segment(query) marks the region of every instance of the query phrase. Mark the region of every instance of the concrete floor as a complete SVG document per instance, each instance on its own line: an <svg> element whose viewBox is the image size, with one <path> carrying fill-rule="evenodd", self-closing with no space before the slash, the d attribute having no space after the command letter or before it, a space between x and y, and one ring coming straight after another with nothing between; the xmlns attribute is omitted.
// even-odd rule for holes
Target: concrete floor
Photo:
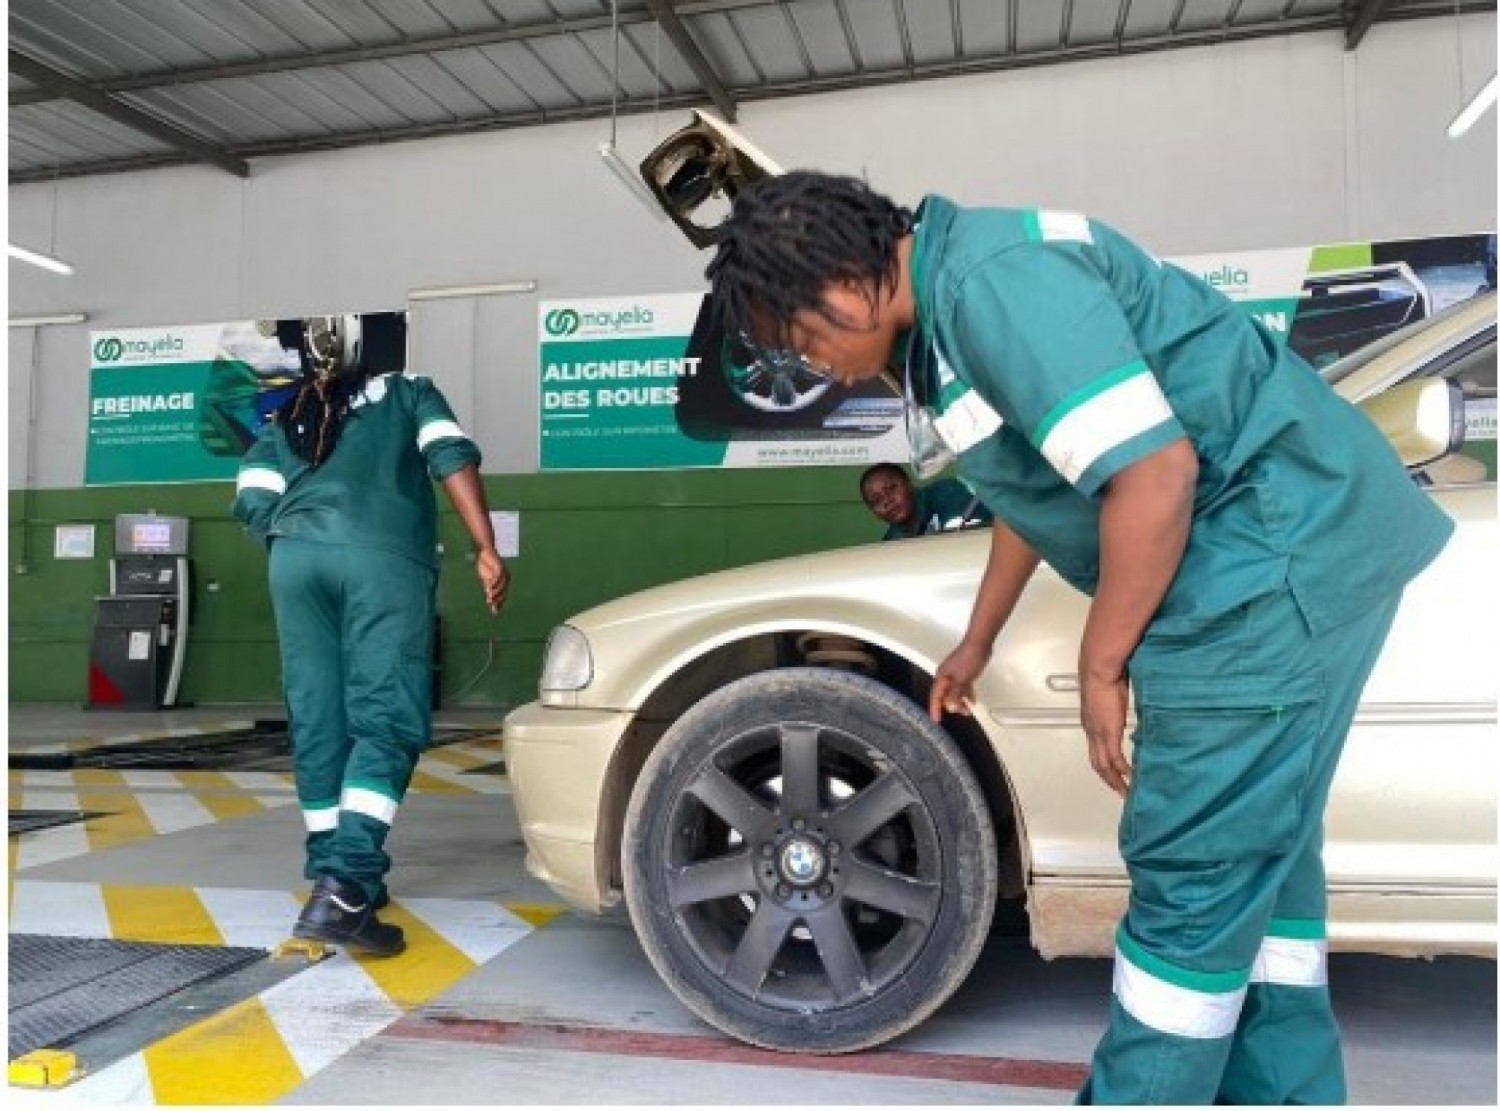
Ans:
<svg viewBox="0 0 1500 1111"><path fill-rule="evenodd" d="M98 1038L81 1058L90 1073L56 1092L9 1091L27 1104L454 1105L489 1104L1055 1104L1068 1103L1106 1020L1111 973L1107 961L1042 961L1015 939L997 935L963 989L919 1030L877 1051L816 1060L755 1050L724 1038L685 1011L656 978L625 920L565 913L548 890L526 876L518 827L504 778L470 771L502 756L498 739L480 740L429 753L392 833L391 918L406 927L413 947L396 961L363 961L344 955L282 975L239 1003L207 1005L138 1048ZM307 887L299 875L301 832L289 777L275 773L11 772L11 807L103 809L110 817L10 839L10 931L271 947L284 938ZM1344 1032L1352 1103L1496 1104L1496 965L1482 960L1411 961L1342 955L1332 959L1334 994ZM12 706L10 752L57 749L79 739L145 735L281 716L276 707L219 707L160 714L90 714L59 707ZM438 723L480 728L497 725L493 714L440 713Z"/></svg>

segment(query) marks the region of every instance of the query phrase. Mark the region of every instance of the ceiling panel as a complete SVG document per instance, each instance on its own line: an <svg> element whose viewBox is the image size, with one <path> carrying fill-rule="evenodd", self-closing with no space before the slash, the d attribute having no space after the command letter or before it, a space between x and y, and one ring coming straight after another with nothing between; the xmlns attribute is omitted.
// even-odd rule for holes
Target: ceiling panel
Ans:
<svg viewBox="0 0 1500 1111"><path fill-rule="evenodd" d="M619 0L617 38L610 0L11 0L11 47L61 76L11 77L12 181L37 180L45 163L50 176L127 168L135 155L142 165L206 157L190 140L217 147L217 164L239 171L226 150L245 158L409 136L656 110L659 100L703 97L715 83L736 103L818 89L1054 62L1272 34L1346 30L1359 10L1354 0L673 0L674 11L713 73L705 81L654 18L647 0ZM176 147L98 112L106 96L182 131ZM1391 0L1381 19L1451 16L1451 9L1435 0ZM1495 11L1495 0L1459 0L1464 11Z"/></svg>
<svg viewBox="0 0 1500 1111"><path fill-rule="evenodd" d="M940 63L954 59L956 48L954 14L956 5L950 0L900 0L915 62L919 65Z"/></svg>
<svg viewBox="0 0 1500 1111"><path fill-rule="evenodd" d="M1011 50L1009 23L1011 6L1020 0L961 0L960 20L965 58L1002 56Z"/></svg>
<svg viewBox="0 0 1500 1111"><path fill-rule="evenodd" d="M1177 33L1210 30L1225 26L1233 0L1192 0L1184 5L1176 29Z"/></svg>
<svg viewBox="0 0 1500 1111"><path fill-rule="evenodd" d="M804 0L798 3L784 5L784 9L795 24L800 40L806 50L817 76L845 75L854 72L855 63L850 43L834 0Z"/></svg>
<svg viewBox="0 0 1500 1111"><path fill-rule="evenodd" d="M485 101L493 106L498 115L508 115L537 109L539 105L483 50L477 49L444 52L440 55L443 65Z"/></svg>
<svg viewBox="0 0 1500 1111"><path fill-rule="evenodd" d="M894 0L841 0L848 15L848 31L856 46L856 53L864 70L887 70L903 68L906 62Z"/></svg>

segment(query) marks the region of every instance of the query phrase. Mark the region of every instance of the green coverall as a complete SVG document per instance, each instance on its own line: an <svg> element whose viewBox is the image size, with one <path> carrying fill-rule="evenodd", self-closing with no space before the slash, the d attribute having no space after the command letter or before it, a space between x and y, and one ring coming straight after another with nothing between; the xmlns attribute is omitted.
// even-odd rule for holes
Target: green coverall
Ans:
<svg viewBox="0 0 1500 1111"><path fill-rule="evenodd" d="M433 641L437 573L435 480L440 481L481 459L479 450L460 428L439 389L426 378L387 373L368 380L331 455L315 470L291 451L280 425L267 423L242 461L233 510L250 534L270 545L270 586L280 642L283 681L290 719L297 790L307 832L305 875L310 880L328 874L359 885L371 899L380 899L391 860L382 848L419 756L430 742Z"/></svg>
<svg viewBox="0 0 1500 1111"><path fill-rule="evenodd" d="M1374 426L1249 314L1192 274L1159 261L1101 223L1067 212L966 209L930 196L919 210L912 265L919 323L913 336L940 433L983 501L1066 580L1092 596L1099 575L1101 495L1112 475L1182 436L1191 441L1200 462L1190 532L1178 572L1128 665L1137 711L1133 779L1120 825L1120 846L1133 889L1117 938L1112 1018L1079 1100L1122 1103L1341 1102L1345 1095L1340 1046L1326 979L1326 893L1321 854L1323 812L1339 753L1404 586L1437 555L1453 525L1415 485Z"/></svg>
<svg viewBox="0 0 1500 1111"><path fill-rule="evenodd" d="M989 524L994 518L970 489L957 479L938 479L923 486L912 486L914 530L908 532L899 525L890 525L882 538L883 541L901 540L946 531Z"/></svg>

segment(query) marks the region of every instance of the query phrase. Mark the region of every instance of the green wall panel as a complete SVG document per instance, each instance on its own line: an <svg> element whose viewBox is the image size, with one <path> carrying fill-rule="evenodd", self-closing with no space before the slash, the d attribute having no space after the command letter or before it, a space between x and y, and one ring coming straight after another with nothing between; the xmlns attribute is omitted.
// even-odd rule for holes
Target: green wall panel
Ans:
<svg viewBox="0 0 1500 1111"><path fill-rule="evenodd" d="M510 597L498 620L483 606L463 526L439 496L443 571L438 592L443 635L440 684L444 704L510 706L533 698L545 638L554 625L579 610L652 585L771 558L873 541L882 531L858 500L856 468L804 468L768 471L684 471L505 476L485 479L492 509L521 511L521 555L509 561L513 579ZM10 492L10 695L13 701L83 702L95 597L106 593L116 514L149 511L192 518L193 618L181 697L187 703L275 702L280 699L280 678L264 551L247 538L227 511L233 490L228 482ZM91 522L97 526L94 560L53 560L55 525Z"/></svg>

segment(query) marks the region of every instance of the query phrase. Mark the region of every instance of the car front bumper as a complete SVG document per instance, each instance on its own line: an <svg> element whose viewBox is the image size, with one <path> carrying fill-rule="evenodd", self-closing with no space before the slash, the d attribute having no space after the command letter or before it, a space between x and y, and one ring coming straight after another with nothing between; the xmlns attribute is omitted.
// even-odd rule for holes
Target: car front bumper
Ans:
<svg viewBox="0 0 1500 1111"><path fill-rule="evenodd" d="M609 863L600 859L599 845L601 804L610 764L634 716L630 712L550 707L534 701L511 712L504 722L505 751L514 800L527 848L527 869L573 906L597 914L613 902L608 886Z"/></svg>

